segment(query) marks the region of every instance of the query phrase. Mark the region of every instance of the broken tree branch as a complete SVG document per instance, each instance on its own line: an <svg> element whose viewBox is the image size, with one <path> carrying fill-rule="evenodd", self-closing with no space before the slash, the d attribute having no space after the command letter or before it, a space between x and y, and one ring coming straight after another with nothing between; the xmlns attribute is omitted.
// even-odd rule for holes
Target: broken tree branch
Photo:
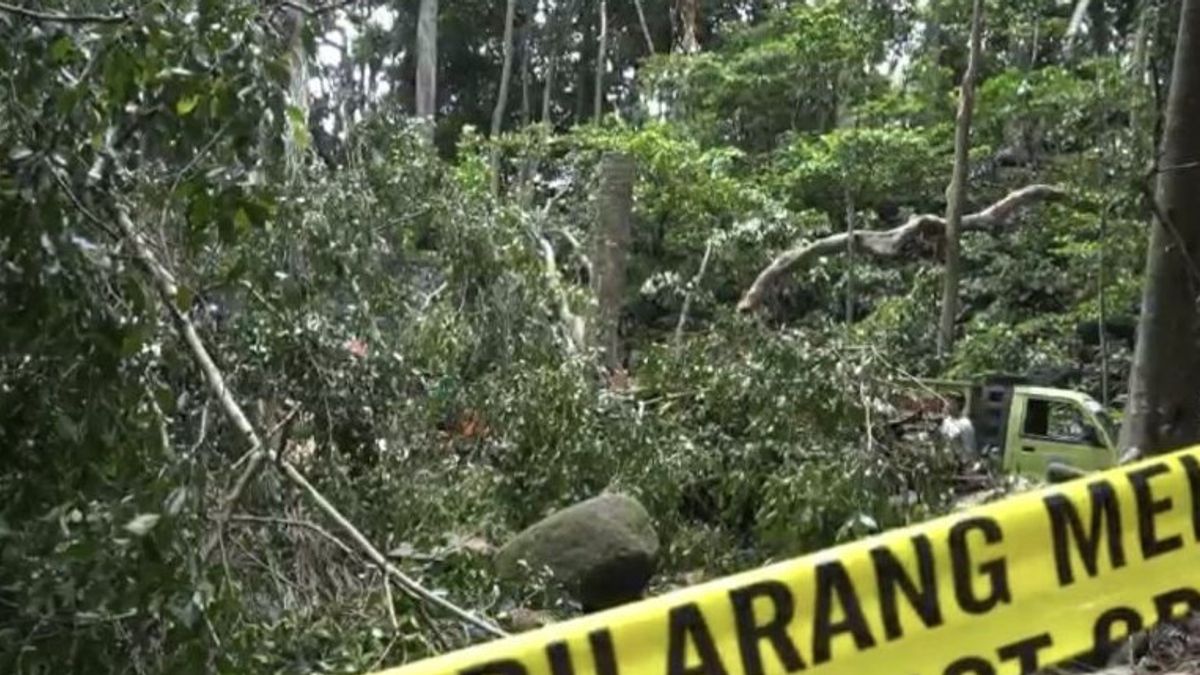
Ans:
<svg viewBox="0 0 1200 675"><path fill-rule="evenodd" d="M286 462L281 462L280 467L289 480L305 491L318 507L354 541L369 559L398 581L404 589L416 598L437 606L451 614L495 637L503 637L507 634L491 622L476 616L435 594L422 586L394 565L351 523L337 510L335 506L292 465Z"/></svg>
<svg viewBox="0 0 1200 675"><path fill-rule="evenodd" d="M646 19L643 6L641 0L634 0L635 7L641 29L646 43L648 55L654 55L656 52L653 40L650 33Z"/></svg>
<svg viewBox="0 0 1200 675"><path fill-rule="evenodd" d="M297 0L280 0L279 6L287 7L311 17L319 16L326 13L346 8L353 4L357 0L339 0L325 5L311 6Z"/></svg>
<svg viewBox="0 0 1200 675"><path fill-rule="evenodd" d="M685 295L675 330L674 342L677 347L682 341L684 331L695 293L699 288L707 269L713 248L713 239L709 238L698 271L686 288Z"/></svg>
<svg viewBox="0 0 1200 675"><path fill-rule="evenodd" d="M223 529L248 486L257 475L267 454L261 451L261 442L252 446L250 450L234 464L233 470L237 469L245 458L249 462L230 491L226 495L222 502L221 508L216 519L216 529L202 549L202 558L207 559L216 547L218 540L222 535ZM281 421L268 431L265 440L269 440L289 424L301 408L298 404L292 408ZM282 456L283 438L281 437L280 450L276 451L277 456Z"/></svg>
<svg viewBox="0 0 1200 675"><path fill-rule="evenodd" d="M846 252L852 247L855 252L864 252L876 258L894 258L906 253L928 255L945 236L946 222L943 217L932 214L915 215L899 227L883 231L857 230L850 234L843 232L827 236L812 242L805 242L778 255L767 267L762 270L740 300L737 307L739 312L748 312L760 308L768 292L792 270L807 265L817 258ZM1003 233L1010 226L1012 217L1021 208L1040 201L1048 201L1066 196L1064 189L1044 184L1034 184L1014 191L982 210L962 218L962 231L981 231L996 235Z"/></svg>
<svg viewBox="0 0 1200 675"><path fill-rule="evenodd" d="M89 23L110 24L122 23L129 20L129 16L125 14L102 15L98 14L66 14L58 12L41 11L4 2L0 2L0 11L36 21L67 24L85 24Z"/></svg>
<svg viewBox="0 0 1200 675"><path fill-rule="evenodd" d="M125 207L115 204L117 225L122 235L133 246L135 258L148 272L178 331L200 367L209 386L228 418L256 451L252 462L270 459L292 483L301 488L329 519L333 521L359 548L366 557L398 581L402 588L415 597L434 605L493 636L501 637L507 634L494 624L471 613L444 599L425 588L394 565L314 486L290 463L279 457L278 453L263 443L229 389L221 372L212 359L189 317L181 312L176 305L177 287L170 273L160 265L135 227Z"/></svg>
<svg viewBox="0 0 1200 675"><path fill-rule="evenodd" d="M586 350L586 321L572 310L560 275L553 246L546 237L538 235L537 239L544 263L544 274L547 282L556 296L558 306L557 311L564 330L567 346L572 354L579 354Z"/></svg>
<svg viewBox="0 0 1200 675"><path fill-rule="evenodd" d="M320 525L309 521L281 517L263 516L248 514L233 514L227 519L231 522L237 522L259 524L272 524L302 528L312 531L350 556L357 557L354 551L346 544Z"/></svg>

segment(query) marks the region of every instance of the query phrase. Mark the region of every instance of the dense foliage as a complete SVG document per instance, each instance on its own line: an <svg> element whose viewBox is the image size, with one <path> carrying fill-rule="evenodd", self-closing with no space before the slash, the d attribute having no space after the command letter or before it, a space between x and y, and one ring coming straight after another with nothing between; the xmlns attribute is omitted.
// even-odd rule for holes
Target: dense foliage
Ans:
<svg viewBox="0 0 1200 675"><path fill-rule="evenodd" d="M1067 383L1111 401L1125 387L1144 247L1145 177L1170 64L1172 3L1092 0L1084 33L1068 34L1071 6L1049 2L989 2L985 54L973 139L970 212L1031 181L1063 185L1070 198L1032 211L1001 235L968 234L958 349L948 361L934 357L939 278L937 260L832 257L795 274L757 317L736 315L735 302L769 258L795 242L845 230L891 228L913 213L941 213L951 160L955 88L964 66L967 17L961 2L701 2L700 53L677 54L679 14L645 1L649 55L634 2L610 1L604 116L592 119L598 1L519 2L518 63L502 137L484 138L501 72L504 2L442 1L436 143L410 122L417 3L339 2L322 7L248 0L100 1L27 3L37 11L0 10L0 307L0 669L4 672L353 672L403 662L484 636L412 601L352 549L309 499L270 466L257 475L221 533L213 523L251 448L223 416L163 302L192 320L256 428L405 571L461 606L501 620L518 608L576 611L558 595L496 583L489 550L551 510L613 488L636 495L650 510L664 543L661 586L827 545L948 508L956 465L928 443L901 439L887 423L893 396L916 376L1061 370ZM616 151L634 157L637 169L621 336L629 351L624 371L606 372L590 350L575 350L561 308L588 318L596 302L589 286L601 155ZM164 300L116 220L126 213L181 290ZM547 120L534 121L549 61L561 60ZM293 86L304 62L310 97Z"/></svg>

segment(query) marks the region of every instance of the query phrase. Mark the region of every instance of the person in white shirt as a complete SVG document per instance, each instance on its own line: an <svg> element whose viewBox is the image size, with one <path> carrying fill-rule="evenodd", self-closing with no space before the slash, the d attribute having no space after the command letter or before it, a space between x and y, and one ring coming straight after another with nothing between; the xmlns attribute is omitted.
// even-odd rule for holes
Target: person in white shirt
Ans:
<svg viewBox="0 0 1200 675"><path fill-rule="evenodd" d="M940 433L946 445L965 459L976 459L977 453L975 431L973 425L965 413L962 400L956 397L947 400L947 413L940 426Z"/></svg>

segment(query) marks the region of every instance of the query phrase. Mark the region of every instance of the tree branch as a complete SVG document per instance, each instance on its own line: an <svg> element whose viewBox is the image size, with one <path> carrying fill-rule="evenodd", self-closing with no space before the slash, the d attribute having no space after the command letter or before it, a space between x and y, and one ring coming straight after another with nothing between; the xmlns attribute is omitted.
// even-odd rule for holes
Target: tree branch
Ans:
<svg viewBox="0 0 1200 675"><path fill-rule="evenodd" d="M265 459L271 459L292 483L301 488L320 509L330 519L357 545L366 557L398 581L403 588L415 597L434 605L494 636L501 637L507 634L491 622L476 616L426 589L394 565L314 486L290 463L283 459L271 448L263 443L229 389L220 370L213 361L189 317L181 312L176 305L177 287L172 277L158 262L134 226L125 208L116 204L117 225L124 238L132 245L136 259L147 270L177 329L200 367L211 390L229 419L247 440L255 451L254 458L260 463Z"/></svg>
<svg viewBox="0 0 1200 675"><path fill-rule="evenodd" d="M58 12L48 12L10 4L6 2L0 2L0 11L37 21L70 24L83 24L90 23L111 24L122 23L129 20L129 15L123 13L110 15L92 14L65 14Z"/></svg>
<svg viewBox="0 0 1200 675"><path fill-rule="evenodd" d="M232 488L223 499L216 520L216 530L202 549L202 558L207 559L216 547L225 524L229 519L245 491L258 473L268 454L261 451L261 442L257 445L253 445L247 455L249 463ZM287 413L283 419L267 432L265 439L270 440L294 419L301 407L297 405ZM275 452L277 457L282 457L285 436L280 439L280 449ZM234 471L241 461L235 462Z"/></svg>
<svg viewBox="0 0 1200 675"><path fill-rule="evenodd" d="M358 0L341 0L324 5L313 7L297 0L280 0L278 4L295 10L303 13L311 17L342 9L356 2Z"/></svg>
<svg viewBox="0 0 1200 675"><path fill-rule="evenodd" d="M700 286L708 266L714 243L711 237L707 243L698 271L686 288L683 302L674 333L674 342L677 347L682 341L684 330L693 299Z"/></svg>
<svg viewBox="0 0 1200 675"><path fill-rule="evenodd" d="M837 233L812 242L807 242L783 252L762 270L737 304L738 312L749 312L761 307L766 294L793 269L808 265L814 258L841 253L851 249L867 253L877 258L894 258L909 251L928 255L945 236L946 220L940 216L928 214L914 216L898 228L882 231L861 230L851 233ZM994 235L1002 233L1009 225L1014 214L1023 207L1038 201L1048 201L1065 196L1066 192L1058 187L1041 184L1034 184L1014 191L981 211L962 217L962 231L987 231Z"/></svg>
<svg viewBox="0 0 1200 675"><path fill-rule="evenodd" d="M563 286L561 276L558 270L557 263L553 246L545 236L535 235L543 257L545 279L556 296L559 318L562 323L567 345L571 354L580 354L586 349L586 321L571 310L567 294Z"/></svg>
<svg viewBox="0 0 1200 675"><path fill-rule="evenodd" d="M639 21L640 26L647 46L648 54L652 56L656 53L654 43L649 30L641 0L634 0L635 7Z"/></svg>
<svg viewBox="0 0 1200 675"><path fill-rule="evenodd" d="M310 530L334 545L345 553L353 557L357 557L354 551L345 543L319 525L310 521L279 517L263 516L248 514L232 514L227 519L232 522L238 522L262 524L273 524L297 527Z"/></svg>

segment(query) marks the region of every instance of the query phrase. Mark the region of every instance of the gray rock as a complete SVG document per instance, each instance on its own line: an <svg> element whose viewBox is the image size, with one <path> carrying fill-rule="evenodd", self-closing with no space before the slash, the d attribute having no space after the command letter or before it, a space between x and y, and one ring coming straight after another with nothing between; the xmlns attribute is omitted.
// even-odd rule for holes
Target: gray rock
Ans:
<svg viewBox="0 0 1200 675"><path fill-rule="evenodd" d="M555 581L576 598L587 612L604 609L640 598L654 572L659 546L659 542L648 513L636 499L620 494L604 494L556 512L521 532L499 550L496 557L497 571L503 579L522 580L548 567Z"/></svg>

